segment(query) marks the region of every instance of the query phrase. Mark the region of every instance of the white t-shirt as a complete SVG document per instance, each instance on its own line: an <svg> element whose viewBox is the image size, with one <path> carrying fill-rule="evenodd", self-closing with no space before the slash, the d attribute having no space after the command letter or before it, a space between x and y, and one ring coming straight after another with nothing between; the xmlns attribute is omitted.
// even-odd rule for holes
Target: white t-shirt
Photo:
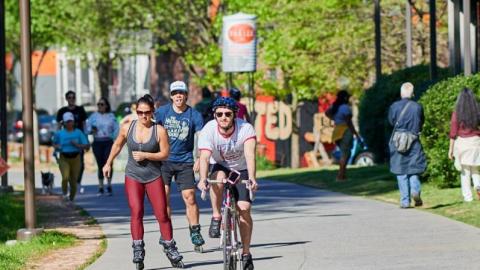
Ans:
<svg viewBox="0 0 480 270"><path fill-rule="evenodd" d="M249 123L241 119L235 119L235 124L234 131L228 138L219 133L217 121L215 119L208 122L201 131L198 142L198 150L207 150L212 152L212 157L215 162L229 169L242 170L246 170L247 168L246 160L244 154L244 142L251 139L256 139L256 134L253 126Z"/></svg>

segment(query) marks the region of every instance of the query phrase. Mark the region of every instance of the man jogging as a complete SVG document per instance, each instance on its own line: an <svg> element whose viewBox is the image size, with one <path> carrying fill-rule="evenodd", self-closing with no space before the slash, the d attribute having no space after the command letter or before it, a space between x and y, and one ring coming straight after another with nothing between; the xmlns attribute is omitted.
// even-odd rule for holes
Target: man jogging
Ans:
<svg viewBox="0 0 480 270"><path fill-rule="evenodd" d="M220 97L213 104L213 110L215 119L208 122L202 130L199 138L198 147L200 151L200 178L199 189L206 190L208 185L207 178L219 180L223 180L230 174L231 170L239 171L241 180L251 180L251 190L257 190L255 160L256 134L252 125L245 121L236 117L238 107L235 101L231 98ZM234 186L234 195L236 198L237 206L240 216L240 222L239 226L243 249L242 257L243 265L243 270L253 270L254 268L250 248L251 238L253 227L253 222L250 211L251 209L251 199L246 186L240 182ZM213 212L209 233L210 237L215 238L220 237L221 212L220 213L222 198L223 184L213 185L210 193ZM209 165L210 157L216 162L211 169L211 174L208 178Z"/></svg>
<svg viewBox="0 0 480 270"><path fill-rule="evenodd" d="M195 198L195 185L194 170L198 172L198 161L194 164L193 154L195 133L201 130L203 126L203 122L202 115L196 110L186 104L188 97L188 90L186 84L181 81L175 81L170 86L170 97L172 102L157 109L155 113L155 120L166 129L169 137L170 153L167 161L163 162L161 171L165 186L167 201L167 208L169 216L171 215L170 200L170 194L172 178L175 177L175 182L181 191L184 202L186 206L186 214L189 224L191 240L195 247L196 251L203 252L201 247L205 242L200 232L199 215L199 210Z"/></svg>

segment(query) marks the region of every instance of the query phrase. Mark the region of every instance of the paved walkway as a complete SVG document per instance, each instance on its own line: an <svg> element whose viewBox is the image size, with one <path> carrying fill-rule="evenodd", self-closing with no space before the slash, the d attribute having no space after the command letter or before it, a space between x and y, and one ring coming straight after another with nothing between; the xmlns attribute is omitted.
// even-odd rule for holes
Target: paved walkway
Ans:
<svg viewBox="0 0 480 270"><path fill-rule="evenodd" d="M261 190L257 193L253 215L254 221L253 252L256 269L292 270L297 269L478 269L480 264L480 229L422 211L411 209L403 210L394 205L291 184L268 181L261 181ZM94 174L86 174L84 180L87 185L87 193L78 197L77 203L84 208L99 221L108 239L108 249L89 269L133 269L130 233L128 209L123 193L123 186L120 173L115 176L114 197L95 197ZM207 252L203 254L193 253L188 234L188 227L179 193L173 192L173 216L174 235L184 259L187 268L198 269L222 269L221 252L217 250L218 240L207 239L206 248ZM145 232L146 250L145 269L169 269L170 265L157 242L159 237L158 227L152 215L151 209L147 207L145 222ZM204 236L207 236L210 210L207 202L201 201L201 221Z"/></svg>

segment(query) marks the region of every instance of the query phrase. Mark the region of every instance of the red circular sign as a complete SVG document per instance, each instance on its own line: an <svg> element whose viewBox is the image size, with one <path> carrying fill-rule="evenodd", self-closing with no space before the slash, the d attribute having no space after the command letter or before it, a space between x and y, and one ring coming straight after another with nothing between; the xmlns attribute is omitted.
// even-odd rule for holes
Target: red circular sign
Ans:
<svg viewBox="0 0 480 270"><path fill-rule="evenodd" d="M252 41L255 37L255 31L253 27L249 24L239 24L231 26L228 32L229 39L236 43L248 43Z"/></svg>

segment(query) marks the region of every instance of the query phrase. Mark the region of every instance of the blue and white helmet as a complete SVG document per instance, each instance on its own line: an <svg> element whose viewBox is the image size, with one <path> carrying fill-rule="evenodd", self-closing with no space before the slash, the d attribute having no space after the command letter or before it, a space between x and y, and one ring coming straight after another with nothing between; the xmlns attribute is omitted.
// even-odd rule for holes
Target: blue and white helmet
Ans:
<svg viewBox="0 0 480 270"><path fill-rule="evenodd" d="M238 110L238 107L236 101L233 99L229 97L218 97L214 102L212 107L212 111L215 112L217 108L222 107L227 108L235 112L239 111Z"/></svg>

